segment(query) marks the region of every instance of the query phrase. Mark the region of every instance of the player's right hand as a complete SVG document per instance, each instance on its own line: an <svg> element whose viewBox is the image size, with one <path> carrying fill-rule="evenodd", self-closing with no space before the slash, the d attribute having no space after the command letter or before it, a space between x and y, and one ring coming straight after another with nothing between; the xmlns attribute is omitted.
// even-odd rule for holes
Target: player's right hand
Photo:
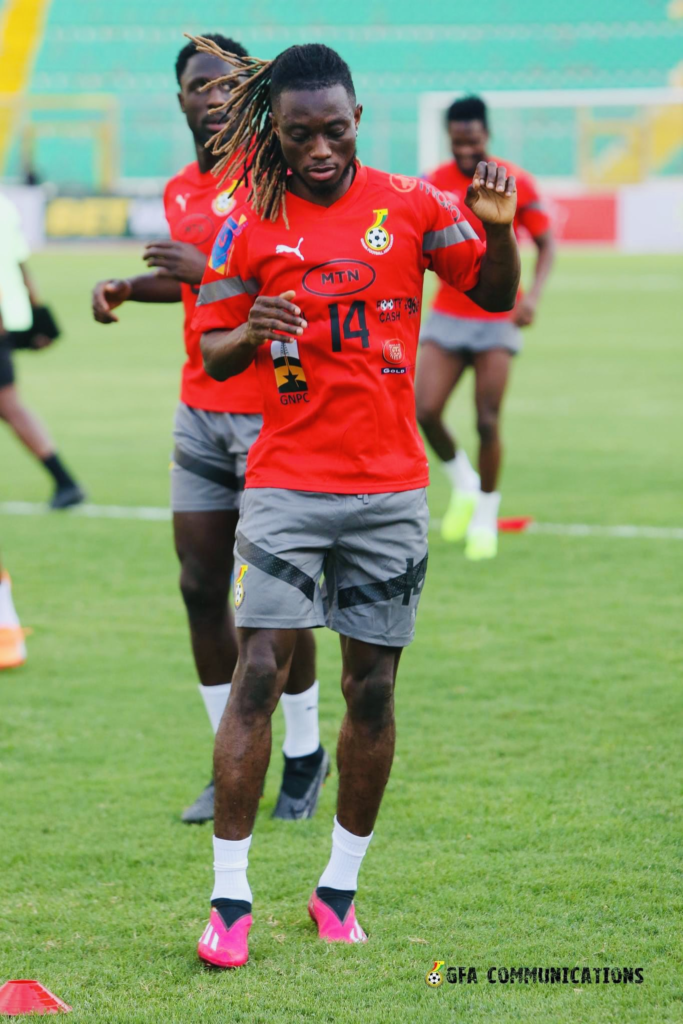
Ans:
<svg viewBox="0 0 683 1024"><path fill-rule="evenodd" d="M97 283L93 289L92 298L92 308L94 319L98 322L104 324L117 323L119 318L110 311L119 306L129 298L132 290L129 282L125 280L105 280Z"/></svg>
<svg viewBox="0 0 683 1024"><path fill-rule="evenodd" d="M294 304L295 291L287 291L278 296L258 296L250 310L247 327L246 340L255 348L270 340L296 340L307 326L307 322L302 316L300 308Z"/></svg>
<svg viewBox="0 0 683 1024"><path fill-rule="evenodd" d="M206 256L194 245L173 240L161 240L147 245L142 257L150 268L157 268L158 276L171 277L189 284L201 284L206 267Z"/></svg>

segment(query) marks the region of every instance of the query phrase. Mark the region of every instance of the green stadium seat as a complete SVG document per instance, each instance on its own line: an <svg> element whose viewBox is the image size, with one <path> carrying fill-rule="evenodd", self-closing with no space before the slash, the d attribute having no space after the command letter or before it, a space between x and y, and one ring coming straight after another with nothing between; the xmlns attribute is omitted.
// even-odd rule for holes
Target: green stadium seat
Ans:
<svg viewBox="0 0 683 1024"><path fill-rule="evenodd" d="M358 0L322 7L311 0L261 0L241 5L205 0L199 22L194 0L170 0L163 4L124 0L108 5L85 0L53 0L29 86L31 95L103 95L115 97L119 107L120 172L124 177L168 177L193 153L177 111L173 63L186 31L220 30L239 38L252 52L267 58L293 42L324 41L338 49L351 66L361 100L367 105L359 143L364 159L408 174L416 171L418 95L427 90L461 91L666 86L683 53L683 20L668 17L666 0L604 0L598 7L588 0L551 4L530 0L522 4L493 0L474 17L472 8L445 0L435 0L429 5ZM94 185L93 144L54 138L38 142L38 171L58 181ZM572 147L568 142L550 147L541 135L526 144L540 174L569 174L573 165ZM18 167L18 145L13 145L5 171L10 173Z"/></svg>

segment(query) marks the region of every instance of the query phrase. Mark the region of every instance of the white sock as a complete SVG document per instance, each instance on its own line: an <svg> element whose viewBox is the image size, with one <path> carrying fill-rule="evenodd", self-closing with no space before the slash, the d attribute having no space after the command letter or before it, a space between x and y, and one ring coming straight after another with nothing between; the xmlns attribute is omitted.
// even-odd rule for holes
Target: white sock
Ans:
<svg viewBox="0 0 683 1024"><path fill-rule="evenodd" d="M226 683L213 686L198 685L199 691L204 703L214 734L216 734L230 694L231 688L231 683Z"/></svg>
<svg viewBox="0 0 683 1024"><path fill-rule="evenodd" d="M352 834L342 827L335 816L332 837L332 853L328 864L320 878L318 886L342 890L356 891L359 870L373 834L363 837Z"/></svg>
<svg viewBox="0 0 683 1024"><path fill-rule="evenodd" d="M443 467L450 479L453 489L469 493L479 491L480 485L479 475L472 466L464 449L459 448L454 458L443 463Z"/></svg>
<svg viewBox="0 0 683 1024"><path fill-rule="evenodd" d="M469 525L470 530L474 528L481 527L497 532L497 520L501 497L500 492L495 491L493 492L481 492L476 507Z"/></svg>
<svg viewBox="0 0 683 1024"><path fill-rule="evenodd" d="M252 838L251 835L243 840L231 841L213 837L215 883L211 899L224 898L252 902L252 894L247 878L248 853Z"/></svg>
<svg viewBox="0 0 683 1024"><path fill-rule="evenodd" d="M13 603L10 578L7 573L3 573L0 577L0 627L18 627L20 623Z"/></svg>
<svg viewBox="0 0 683 1024"><path fill-rule="evenodd" d="M284 755L291 758L302 757L316 752L320 744L319 731L318 704L319 683L317 679L309 689L301 693L292 695L283 692L281 699L281 703L285 721L286 730L283 748Z"/></svg>

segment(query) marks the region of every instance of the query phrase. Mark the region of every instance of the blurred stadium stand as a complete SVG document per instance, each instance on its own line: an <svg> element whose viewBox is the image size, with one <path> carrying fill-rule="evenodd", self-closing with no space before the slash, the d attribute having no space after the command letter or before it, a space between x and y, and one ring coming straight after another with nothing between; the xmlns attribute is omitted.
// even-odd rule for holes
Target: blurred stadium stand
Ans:
<svg viewBox="0 0 683 1024"><path fill-rule="evenodd" d="M426 4L351 0L338 4L295 0L254 0L246 4L185 0L115 0L0 0L0 174L17 179L30 164L39 176L63 187L143 189L145 178L153 189L192 156L187 130L177 110L173 65L184 32L221 31L238 39L258 56L270 57L294 42L323 41L338 49L352 67L360 100L366 104L360 149L363 160L404 174L418 171L418 123L420 94L468 91L646 89L683 86L683 0L579 0L556 2L495 0L478 7L439 0ZM605 184L654 174L683 175L683 116L679 105L646 110L622 107L600 113L605 128L602 144L599 125L592 135L597 153L612 146L613 156L605 162ZM517 122L509 111L494 114L494 131L517 123L526 142L516 156L541 176L575 177L580 156L575 131L576 110L550 108ZM642 149L646 135L649 158L634 165L630 148Z"/></svg>

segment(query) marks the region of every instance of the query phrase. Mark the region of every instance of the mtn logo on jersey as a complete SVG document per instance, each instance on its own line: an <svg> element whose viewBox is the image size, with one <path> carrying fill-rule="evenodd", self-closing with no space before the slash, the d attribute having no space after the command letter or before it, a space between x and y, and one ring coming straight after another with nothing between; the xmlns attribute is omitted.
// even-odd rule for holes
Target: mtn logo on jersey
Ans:
<svg viewBox="0 0 683 1024"><path fill-rule="evenodd" d="M380 209L372 211L375 215L375 220L367 230L361 242L366 251L378 255L383 255L391 249L394 239L383 226L388 216L388 209Z"/></svg>
<svg viewBox="0 0 683 1024"><path fill-rule="evenodd" d="M233 198L233 194L237 186L237 181L236 179L231 182L230 186L216 195L211 205L212 211L218 216L227 216L235 208L237 200Z"/></svg>
<svg viewBox="0 0 683 1024"><path fill-rule="evenodd" d="M215 241L208 264L211 269L220 274L226 274L228 252L233 242L244 230L248 223L246 215L242 214L237 222L233 217L228 217L224 223Z"/></svg>
<svg viewBox="0 0 683 1024"><path fill-rule="evenodd" d="M304 275L302 281L303 288L312 294L323 296L331 295L336 296L344 296L351 295L364 290L374 283L376 276L375 269L365 262L353 259L335 259L311 268Z"/></svg>
<svg viewBox="0 0 683 1024"><path fill-rule="evenodd" d="M286 395L307 392L308 388L305 374L299 357L298 342L271 341L271 355L273 360L278 391L281 395ZM304 400L308 401L308 395Z"/></svg>
<svg viewBox="0 0 683 1024"><path fill-rule="evenodd" d="M176 225L174 236L187 243L199 246L211 240L215 232L215 221L207 215L202 213L193 213L185 215Z"/></svg>

